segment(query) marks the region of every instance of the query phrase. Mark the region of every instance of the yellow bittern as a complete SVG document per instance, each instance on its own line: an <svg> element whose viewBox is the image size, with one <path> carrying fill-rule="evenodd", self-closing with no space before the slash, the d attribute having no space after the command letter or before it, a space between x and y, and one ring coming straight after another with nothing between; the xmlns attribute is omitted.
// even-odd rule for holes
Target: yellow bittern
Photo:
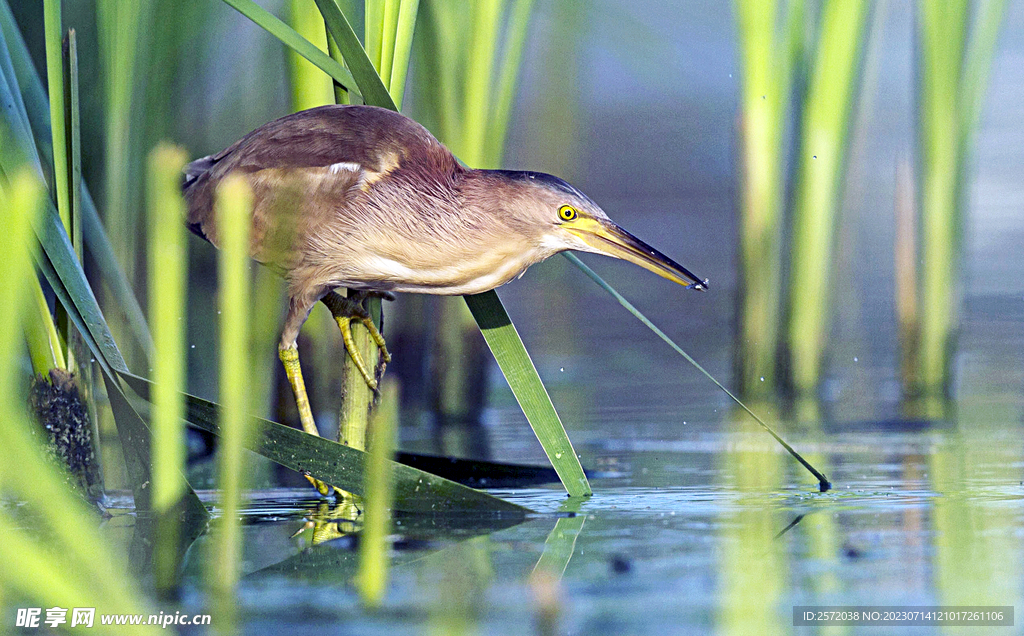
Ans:
<svg viewBox="0 0 1024 636"><path fill-rule="evenodd" d="M352 344L350 322L363 322L387 362L390 358L382 338L361 303L366 296L405 292L451 295L475 294L491 290L521 275L530 266L566 249L592 252L625 259L687 287L705 290L708 283L618 226L586 195L559 178L539 172L467 169L422 126L397 112L370 106L325 106L291 114L260 127L220 153L199 159L186 167L183 188L188 205L188 225L192 231L217 246L214 192L222 178L233 173L246 176L254 195L251 252L254 259L273 268L287 280L289 305L278 350L293 390L304 430L317 434L303 383L295 338L315 303L324 302L338 323L349 355L371 388L377 383ZM347 297L336 292L341 287L355 292Z"/></svg>

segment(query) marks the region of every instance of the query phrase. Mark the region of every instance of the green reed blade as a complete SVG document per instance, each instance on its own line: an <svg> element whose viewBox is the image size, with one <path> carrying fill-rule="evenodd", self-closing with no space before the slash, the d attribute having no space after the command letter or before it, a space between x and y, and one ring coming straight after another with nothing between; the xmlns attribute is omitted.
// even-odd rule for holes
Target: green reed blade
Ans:
<svg viewBox="0 0 1024 636"><path fill-rule="evenodd" d="M355 582L364 604L369 607L378 607L382 601L387 587L389 556L388 536L392 527L390 510L393 496L393 480L390 467L397 434L399 411L398 387L396 381L385 379L382 384L380 406L374 413L369 429L368 449L369 453L365 468L364 524L360 540L359 569Z"/></svg>
<svg viewBox="0 0 1024 636"><path fill-rule="evenodd" d="M62 43L61 0L43 0L47 77L50 100L50 111L53 154L53 185L55 192L58 212L67 232L71 233L69 169L64 91Z"/></svg>
<svg viewBox="0 0 1024 636"><path fill-rule="evenodd" d="M709 379L733 401L757 421L757 423L782 445L791 455L819 480L819 487L821 492L825 492L832 487L826 476L818 471L777 434L767 424L706 370L618 292L607 283L596 273L569 251L562 254L586 274L590 278L615 298L617 302L657 335Z"/></svg>
<svg viewBox="0 0 1024 636"><path fill-rule="evenodd" d="M802 115L800 156L796 160L799 167L793 223L788 304L787 347L790 357L790 371L793 384L799 394L811 395L819 385L831 314L830 309L836 231L840 209L842 178L866 32L867 2L830 2L822 6L820 34Z"/></svg>
<svg viewBox="0 0 1024 636"><path fill-rule="evenodd" d="M397 107L380 78L347 19L341 11L335 0L315 0L323 16L328 29L352 73L355 82L361 92L364 103L398 111Z"/></svg>
<svg viewBox="0 0 1024 636"><path fill-rule="evenodd" d="M960 121L961 145L965 148L977 125L986 93L991 65L1006 9L1007 0L991 0L978 4L973 21L972 33L965 52L960 99L962 116Z"/></svg>
<svg viewBox="0 0 1024 636"><path fill-rule="evenodd" d="M70 29L63 43L63 58L68 129L67 134L67 146L69 150L70 170L69 174L71 227L69 231L76 253L80 260L83 258L82 199L81 133L77 38L75 29Z"/></svg>
<svg viewBox="0 0 1024 636"><path fill-rule="evenodd" d="M118 232L112 236L116 258L131 279L135 280L141 218L134 198L138 193L137 184L142 181L137 158L141 110L136 107L139 95L140 59L145 53L150 37L151 2L124 2L120 0L97 0L96 7L100 67L103 77L105 115L104 180L104 221ZM118 322L119 316L112 316L114 324Z"/></svg>
<svg viewBox="0 0 1024 636"><path fill-rule="evenodd" d="M918 4L918 112L918 164L920 168L920 204L921 266L919 286L921 302L917 380L921 385L909 389L936 396L949 393L952 357L959 320L959 296L963 281L961 268L963 229L963 204L970 139L979 114L990 63L1004 9L1002 0L971 4L965 0L924 0Z"/></svg>
<svg viewBox="0 0 1024 636"><path fill-rule="evenodd" d="M516 330L494 290L464 297L485 339L544 450L570 496L590 496L592 491L583 469L547 392Z"/></svg>
<svg viewBox="0 0 1024 636"><path fill-rule="evenodd" d="M514 0L509 15L504 55L499 72L488 133L487 154L487 165L496 167L501 165L511 116L512 105L518 85L519 72L535 0Z"/></svg>
<svg viewBox="0 0 1024 636"><path fill-rule="evenodd" d="M66 369L61 340L52 317L48 303L40 284L37 281L31 293L34 302L32 304L35 310L32 314L33 320L27 320L25 326L26 335L33 372L38 375L46 377L51 369Z"/></svg>
<svg viewBox="0 0 1024 636"><path fill-rule="evenodd" d="M155 514L165 516L156 527L154 575L158 589L166 591L173 589L176 569L175 559L180 533L180 518L172 514L185 494L180 474L186 468L186 441L182 418L184 407L182 396L185 373L185 312L187 259L188 245L182 220L186 216L180 188L181 173L187 159L183 149L163 144L150 152L147 179L149 305L155 343L153 377L156 384L151 420L153 462L152 505Z"/></svg>
<svg viewBox="0 0 1024 636"><path fill-rule="evenodd" d="M365 16L364 20L365 52L374 67L379 66L382 58L384 20L386 0L365 0L364 7Z"/></svg>
<svg viewBox="0 0 1024 636"><path fill-rule="evenodd" d="M241 530L239 516L241 494L245 486L246 460L244 449L249 432L245 426L246 410L250 402L248 394L250 303L249 249L253 194L246 178L240 175L228 175L217 189L215 202L220 248L218 253L219 291L220 393L222 402L220 443L218 449L217 483L219 488L221 514L209 552L214 567L207 569L207 583L211 593L213 605L230 626L237 622L235 592L241 569Z"/></svg>
<svg viewBox="0 0 1024 636"><path fill-rule="evenodd" d="M500 0L481 0L472 3L469 51L477 52L469 56L463 80L463 93L466 106L459 155L470 165L476 167L485 166L489 130L488 126L491 110L492 80L499 32L504 2Z"/></svg>
<svg viewBox="0 0 1024 636"><path fill-rule="evenodd" d="M27 167L19 169L8 166L5 171L11 181L0 192L0 252L9 256L0 261L0 322L6 326L0 334L0 408L9 418L0 429L0 443L8 460L0 463L0 486L28 504L38 516L40 527L36 529L52 539L50 545L61 552L62 576L52 579L55 589L40 588L23 577L39 580L49 570L42 562L34 561L38 568L18 572L0 566L0 579L37 598L52 599L59 593L63 581L82 594L93 594L115 611L138 611L142 606L137 595L116 572L119 568L116 555L110 552L95 526L94 513L83 501L68 492L65 475L43 456L38 436L31 432L33 426L24 415L24 397L18 389L17 350L21 336L19 328L33 277L28 252L35 252L30 230L46 200L42 185ZM20 564L41 553L27 539L18 545L23 536L20 530L5 527L1 533L6 539L0 547L0 561ZM43 562L54 563L48 549ZM0 522L6 523L7 514L0 510Z"/></svg>
<svg viewBox="0 0 1024 636"><path fill-rule="evenodd" d="M402 107L410 62L414 32L419 8L419 0L401 0L396 26L393 62L388 88L397 105Z"/></svg>
<svg viewBox="0 0 1024 636"><path fill-rule="evenodd" d="M38 168L40 161L49 163L52 153L48 100L41 81L8 5L5 0L0 2L0 44L7 44L0 48L0 61L9 62L11 71L5 71L6 79L21 90L14 90L15 100L5 103L14 103L20 116L13 132L31 151L31 159ZM147 357L152 350L152 342L144 315L132 288L118 262L112 245L102 225L94 201L84 184L82 190L83 231L86 245L97 266L99 275L112 294L117 308L127 319L130 330L136 341Z"/></svg>
<svg viewBox="0 0 1024 636"><path fill-rule="evenodd" d="M285 23L261 7L251 0L222 0L227 4L241 13L322 70L351 92L357 93L356 84L351 73L310 42L301 36Z"/></svg>
<svg viewBox="0 0 1024 636"><path fill-rule="evenodd" d="M9 8L5 0L0 0L0 96L4 97L0 103L0 113L11 137L28 139L32 137L29 125L29 119L25 103L25 97L19 87L19 69L12 58L12 53L28 55ZM48 106L44 106L45 116L48 120ZM32 164L38 168L38 158ZM41 86L38 91L42 93ZM36 73L33 66L32 72ZM41 98L45 101L45 95Z"/></svg>
<svg viewBox="0 0 1024 636"><path fill-rule="evenodd" d="M780 331L781 305L778 292L782 277L782 235L785 189L785 134L789 116L794 66L800 57L804 27L804 3L798 0L734 0L739 43L738 50L741 72L741 117L740 236L739 261L741 286L738 341L742 343L738 365L738 385L747 393L770 391L776 387L775 369Z"/></svg>
<svg viewBox="0 0 1024 636"><path fill-rule="evenodd" d="M297 472L304 473L358 495L365 495L364 478L367 453L281 424L250 416L246 425L254 432L246 441L247 448ZM399 463L389 462L394 480L394 509L407 512L446 514L475 513L523 515L529 510L485 493ZM186 418L192 426L220 436L219 404L186 394ZM121 376L135 392L146 400L151 393L152 381L126 373Z"/></svg>
<svg viewBox="0 0 1024 636"><path fill-rule="evenodd" d="M395 47L395 39L398 21L400 0L385 0L383 19L381 23L381 51L380 62L375 67L385 86L389 86L394 59Z"/></svg>
<svg viewBox="0 0 1024 636"><path fill-rule="evenodd" d="M291 92L291 108L298 111L331 103L335 85L333 81L307 60L294 51L289 51L287 55L289 60L289 81ZM297 33L319 49L327 49L327 38L323 21L311 0L289 0L290 25Z"/></svg>

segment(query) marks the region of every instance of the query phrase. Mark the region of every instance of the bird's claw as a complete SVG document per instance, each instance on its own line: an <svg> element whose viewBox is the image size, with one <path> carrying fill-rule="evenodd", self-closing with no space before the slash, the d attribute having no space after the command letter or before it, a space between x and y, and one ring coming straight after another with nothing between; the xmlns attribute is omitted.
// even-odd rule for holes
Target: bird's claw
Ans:
<svg viewBox="0 0 1024 636"><path fill-rule="evenodd" d="M332 486L309 475L305 475L306 478L322 496L327 497L333 494L334 490Z"/></svg>
<svg viewBox="0 0 1024 636"><path fill-rule="evenodd" d="M350 357L367 384L372 390L376 390L378 384L376 380L369 372L355 344L351 329L352 316L338 315L336 320L342 333L343 342ZM386 348L385 340L370 317L366 316L355 316L366 328L371 338L379 349L381 357L384 363L391 362L391 357Z"/></svg>

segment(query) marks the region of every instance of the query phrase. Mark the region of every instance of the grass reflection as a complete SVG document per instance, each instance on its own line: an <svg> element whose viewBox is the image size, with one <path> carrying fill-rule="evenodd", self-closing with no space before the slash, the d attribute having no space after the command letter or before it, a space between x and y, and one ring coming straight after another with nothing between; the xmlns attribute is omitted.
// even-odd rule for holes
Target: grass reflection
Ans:
<svg viewBox="0 0 1024 636"><path fill-rule="evenodd" d="M771 493L778 490L782 482L784 457L759 436L744 436L737 451L721 455L725 465L722 472L723 486L739 494L736 504L724 508L721 519L719 538L717 620L718 632L725 634L782 634L788 617L779 603L787 586L787 565L783 542L773 539L785 522L771 503ZM749 423L742 413L733 416L731 432L737 434L749 431ZM764 410L762 405L754 405L755 410Z"/></svg>
<svg viewBox="0 0 1024 636"><path fill-rule="evenodd" d="M930 457L929 473L934 490L942 495L934 501L933 522L934 536L932 568L936 602L945 605L1019 605L1022 596L1020 543L1011 530L1019 524L1019 506L991 490L991 485L1020 483L1021 471L1019 462L1007 461L1005 444L999 435L974 422L952 431ZM962 627L950 629L950 633L977 631Z"/></svg>

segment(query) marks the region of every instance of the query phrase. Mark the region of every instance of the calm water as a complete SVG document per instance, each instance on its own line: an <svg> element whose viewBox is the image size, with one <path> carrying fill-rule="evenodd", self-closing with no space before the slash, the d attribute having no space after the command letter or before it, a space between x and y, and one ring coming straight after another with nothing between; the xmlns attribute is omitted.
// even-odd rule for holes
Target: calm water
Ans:
<svg viewBox="0 0 1024 636"><path fill-rule="evenodd" d="M595 494L568 517L565 496L556 489L502 490L494 493L538 512L516 525L480 519L401 518L396 534L391 585L383 611L372 615L361 611L350 583L356 555L350 537L309 546L309 534L290 539L319 508L306 490L264 492L246 507L245 573L240 597L247 633L298 633L312 628L355 634L424 633L428 624L448 632L455 617L465 616L468 633L517 634L531 631L538 615L538 585L529 578L545 551L565 572L554 587L559 610L559 634L634 634L712 631L727 633L811 633L813 628L792 628L792 605L1021 605L1024 522L1022 475L1024 463L1019 424L930 427L926 426L864 425L854 432L791 432L790 437L834 482L835 490L820 495L806 473L742 422L694 426L672 439L584 445L583 456L609 476L593 479ZM197 586L205 539L200 538L189 553L186 607L201 607ZM112 534L129 540L133 519L118 515L107 525ZM845 633L897 633L895 628L861 627ZM938 633L935 629L917 627L907 633ZM969 633L998 633L987 627Z"/></svg>

